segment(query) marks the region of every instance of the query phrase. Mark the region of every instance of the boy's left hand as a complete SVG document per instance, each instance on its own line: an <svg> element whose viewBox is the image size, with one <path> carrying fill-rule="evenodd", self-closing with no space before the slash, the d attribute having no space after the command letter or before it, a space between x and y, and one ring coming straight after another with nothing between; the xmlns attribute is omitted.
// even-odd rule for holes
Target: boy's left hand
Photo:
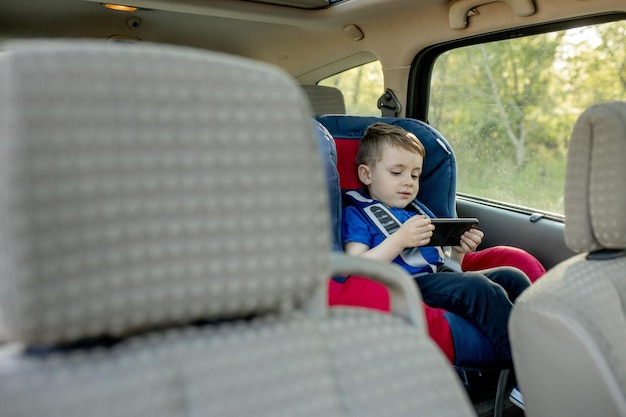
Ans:
<svg viewBox="0 0 626 417"><path fill-rule="evenodd" d="M483 232L477 229L472 229L467 231L461 236L460 245L458 246L454 246L453 249L456 252L464 254L472 252L476 250L476 249L482 241L484 234Z"/></svg>

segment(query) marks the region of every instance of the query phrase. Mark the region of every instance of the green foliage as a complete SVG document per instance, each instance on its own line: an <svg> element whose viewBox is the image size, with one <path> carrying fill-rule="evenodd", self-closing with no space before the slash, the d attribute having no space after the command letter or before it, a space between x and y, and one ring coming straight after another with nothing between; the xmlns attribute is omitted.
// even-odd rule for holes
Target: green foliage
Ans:
<svg viewBox="0 0 626 417"><path fill-rule="evenodd" d="M624 98L626 87L626 35L623 21L595 26L465 47L447 52L437 60L433 73L429 119L450 141L457 156L459 174L458 191L551 212L562 213L566 153L571 130L578 115L587 107L597 102Z"/></svg>
<svg viewBox="0 0 626 417"><path fill-rule="evenodd" d="M348 114L370 116L380 116L380 111L377 107L377 99L381 96L384 91L384 86L382 66L378 60L374 62L357 67L321 81L318 85L337 87L343 92L347 111Z"/></svg>

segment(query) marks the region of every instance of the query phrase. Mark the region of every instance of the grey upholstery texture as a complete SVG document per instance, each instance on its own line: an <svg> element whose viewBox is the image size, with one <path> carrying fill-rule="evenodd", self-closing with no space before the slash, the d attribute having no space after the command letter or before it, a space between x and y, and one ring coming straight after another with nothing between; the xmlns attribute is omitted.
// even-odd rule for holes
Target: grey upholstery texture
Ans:
<svg viewBox="0 0 626 417"><path fill-rule="evenodd" d="M319 160L310 156L316 149L306 102L288 78L263 65L185 50L172 57L169 49L106 46L92 50L92 44L48 45L20 48L0 58L3 150L0 154L0 251L3 255L0 300L7 328L32 345L65 342L106 333L118 336L139 327L250 313L273 309L285 298L300 303L327 274L329 236L318 231L328 229L327 202ZM277 114L261 111L273 102L285 103L285 111ZM301 187L303 181L315 185L306 191Z"/></svg>
<svg viewBox="0 0 626 417"><path fill-rule="evenodd" d="M573 131L568 158L565 199L565 214L566 218L565 235L568 247L577 252L593 251L601 248L612 249L626 249L626 223L624 215L626 211L626 194L624 184L626 176L626 165L624 161L626 154L626 101L616 101L591 106L579 118Z"/></svg>
<svg viewBox="0 0 626 417"><path fill-rule="evenodd" d="M403 272L380 272L404 290L413 325L400 316L349 308L326 309L327 276L343 268L331 262L326 190L308 105L298 85L274 67L220 54L162 45L125 45L83 41L22 42L9 46L0 58L0 312L13 343L0 346L0 413L1 417L136 416L472 416L471 404L446 359L427 336L417 290Z"/></svg>
<svg viewBox="0 0 626 417"><path fill-rule="evenodd" d="M308 99L313 111L314 116L326 114L346 114L346 109L343 94L339 89L333 87L316 85L301 85Z"/></svg>
<svg viewBox="0 0 626 417"><path fill-rule="evenodd" d="M566 239L571 249L582 252L553 268L517 299L509 324L514 363L528 417L614 416L626 416L626 252L626 223L624 219L626 200L624 157L626 153L626 102L612 102L594 105L580 116L573 130L568 157L566 185Z"/></svg>

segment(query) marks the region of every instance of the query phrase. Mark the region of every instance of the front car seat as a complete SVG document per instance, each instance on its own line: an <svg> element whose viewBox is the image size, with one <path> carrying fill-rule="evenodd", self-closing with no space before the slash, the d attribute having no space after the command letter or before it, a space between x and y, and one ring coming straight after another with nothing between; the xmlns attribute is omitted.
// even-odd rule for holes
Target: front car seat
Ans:
<svg viewBox="0 0 626 417"><path fill-rule="evenodd" d="M474 415L470 402L442 354L427 336L417 289L402 271L392 266L330 254L330 233L327 194L308 106L299 87L281 71L264 64L217 53L160 45L124 45L90 41L35 41L8 45L0 56L0 315L12 342L0 347L0 415L4 417L105 416L397 416ZM389 283L396 316L350 308L327 309L327 276L363 272Z"/></svg>
<svg viewBox="0 0 626 417"><path fill-rule="evenodd" d="M626 101L617 101L595 105L584 111L574 126L568 154L565 194L565 237L567 245L578 254L553 268L519 297L513 309L509 325L515 370L524 399L526 416L530 417L589 416L626 416L626 220L626 189L623 182L626 177Z"/></svg>

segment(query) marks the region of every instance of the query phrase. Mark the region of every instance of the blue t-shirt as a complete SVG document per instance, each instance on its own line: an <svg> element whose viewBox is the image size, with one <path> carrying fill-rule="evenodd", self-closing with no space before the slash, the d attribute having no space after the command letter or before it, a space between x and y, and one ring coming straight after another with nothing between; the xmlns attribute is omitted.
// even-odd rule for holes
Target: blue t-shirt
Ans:
<svg viewBox="0 0 626 417"><path fill-rule="evenodd" d="M356 242L364 244L371 248L380 244L386 237L379 228L374 225L367 216L360 208L353 206L348 206L343 210L342 229L342 239L344 245L349 242ZM406 248L393 262L404 268L410 275L428 273L436 271L437 265L443 264L443 258L441 253L436 247L428 246L416 248ZM418 213L409 209L387 208L397 219L401 224Z"/></svg>

